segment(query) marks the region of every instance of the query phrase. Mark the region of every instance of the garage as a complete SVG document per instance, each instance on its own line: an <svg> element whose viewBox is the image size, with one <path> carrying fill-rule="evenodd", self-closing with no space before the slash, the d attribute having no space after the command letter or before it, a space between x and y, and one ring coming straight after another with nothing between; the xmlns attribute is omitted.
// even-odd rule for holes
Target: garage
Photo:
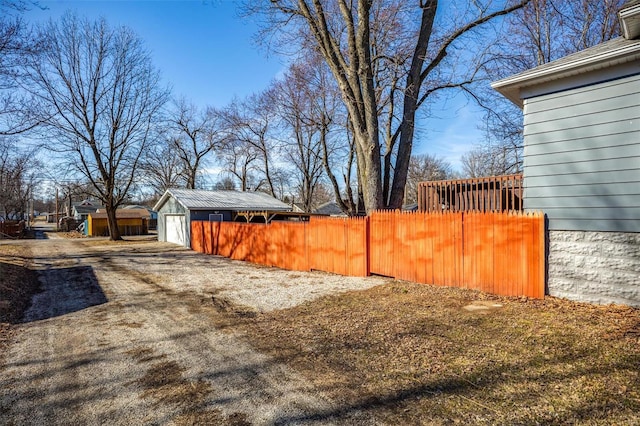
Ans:
<svg viewBox="0 0 640 426"><path fill-rule="evenodd" d="M185 234L185 215L166 215L165 218L164 228L166 233L166 242L178 244L184 246L186 241Z"/></svg>
<svg viewBox="0 0 640 426"><path fill-rule="evenodd" d="M241 213L247 216L254 212L291 212L291 207L267 194L259 192L215 191L180 189L173 188L166 191L153 208L158 212L158 240L177 244L190 248L190 229L192 221L234 221Z"/></svg>

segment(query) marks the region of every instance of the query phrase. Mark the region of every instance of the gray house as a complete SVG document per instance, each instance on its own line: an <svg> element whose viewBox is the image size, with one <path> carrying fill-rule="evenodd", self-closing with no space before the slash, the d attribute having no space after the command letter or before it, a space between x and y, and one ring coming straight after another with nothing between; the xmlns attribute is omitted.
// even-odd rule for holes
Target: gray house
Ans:
<svg viewBox="0 0 640 426"><path fill-rule="evenodd" d="M158 241L170 242L190 247L190 235L191 221L235 221L242 212L291 212L291 207L267 194L258 192L220 191L215 191L180 189L168 189L152 209L158 213Z"/></svg>
<svg viewBox="0 0 640 426"><path fill-rule="evenodd" d="M87 220L89 214L94 213L105 208L97 201L88 200L84 200L73 204L70 215L76 220L81 221Z"/></svg>
<svg viewBox="0 0 640 426"><path fill-rule="evenodd" d="M623 36L494 83L492 87L524 110L524 209L544 211L548 218L549 240L548 271L548 294L598 303L618 303L640 306L640 0L626 2L619 13Z"/></svg>

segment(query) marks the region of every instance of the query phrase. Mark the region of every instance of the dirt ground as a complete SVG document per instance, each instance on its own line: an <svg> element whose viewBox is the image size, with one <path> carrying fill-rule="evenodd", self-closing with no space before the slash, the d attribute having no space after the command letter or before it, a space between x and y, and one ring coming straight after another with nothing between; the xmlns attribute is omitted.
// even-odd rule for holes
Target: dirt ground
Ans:
<svg viewBox="0 0 640 426"><path fill-rule="evenodd" d="M540 301L494 297L471 291L413 284L376 277L360 279L321 273L301 273L261 267L195 253L170 245L145 240L113 243L98 239L57 240L21 242L19 247L0 244L0 271L18 273L38 270L42 287L21 321L9 320L9 344L0 358L0 424L335 424L640 424L640 311L626 307L581 304L550 298Z"/></svg>
<svg viewBox="0 0 640 426"><path fill-rule="evenodd" d="M234 315L253 316L270 310L290 307L324 294L369 287L381 283L318 273L302 274L254 266L199 254L171 245L148 241L113 243L103 240L52 239L48 241L21 242L31 253L30 268L39 271L42 287L20 323L13 327L14 337L5 354L0 379L0 424L259 424L302 423L316 413L332 409L332 403L291 368L252 348L241 335L216 328L211 320L220 311ZM0 261L6 264L18 262L14 251L4 247ZM371 420L369 415L355 411L344 420L356 423Z"/></svg>

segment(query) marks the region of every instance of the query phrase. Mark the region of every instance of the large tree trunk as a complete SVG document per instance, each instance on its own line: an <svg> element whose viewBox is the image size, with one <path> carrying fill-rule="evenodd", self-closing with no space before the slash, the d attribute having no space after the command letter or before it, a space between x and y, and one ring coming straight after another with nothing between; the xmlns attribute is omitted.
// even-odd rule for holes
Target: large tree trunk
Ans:
<svg viewBox="0 0 640 426"><path fill-rule="evenodd" d="M438 1L434 0L429 0L422 11L420 30L407 77L404 94L402 121L400 125L400 138L388 208L397 209L402 207L409 163L411 157L415 125L415 118L418 105L418 98L423 78L422 72L427 50L432 32Z"/></svg>
<svg viewBox="0 0 640 426"><path fill-rule="evenodd" d="M115 206L110 202L106 203L105 202L105 206L107 217L108 226L109 230L110 240L114 241L123 240L119 230L116 215L117 206Z"/></svg>
<svg viewBox="0 0 640 426"><path fill-rule="evenodd" d="M368 138L361 140L366 137L356 135L356 146L360 146L361 154L358 156L361 158L360 163L364 166L359 168L360 176L359 176L366 213L369 214L376 210L384 208L382 193L381 164L381 159L376 137L373 142Z"/></svg>

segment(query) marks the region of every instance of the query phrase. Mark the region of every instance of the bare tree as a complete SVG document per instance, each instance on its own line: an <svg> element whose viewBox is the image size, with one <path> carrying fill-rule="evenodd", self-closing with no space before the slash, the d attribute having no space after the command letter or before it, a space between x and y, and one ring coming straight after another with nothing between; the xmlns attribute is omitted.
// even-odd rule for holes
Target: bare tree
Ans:
<svg viewBox="0 0 640 426"><path fill-rule="evenodd" d="M321 183L326 179L330 185L337 203L344 213L351 216L358 214L359 202L354 196L354 188L357 194L361 195L360 182L352 176L355 166L355 148L353 136L346 119L346 113L337 87L326 64L320 56L312 51L307 57L291 66L283 81L270 93L276 93L274 104L280 105L279 116L284 117L292 142L284 144L290 162L295 165L296 171L293 175L296 182L296 199L301 201L305 210L309 211L326 201L326 194L320 192Z"/></svg>
<svg viewBox="0 0 640 426"><path fill-rule="evenodd" d="M226 162L234 167L228 171L242 179L243 190L247 190L246 181L250 166L257 179L251 189L264 191L275 197L284 195L278 190L286 176L273 161L278 156L280 148L271 133L274 129L275 123L274 109L265 93L257 95L252 95L242 100L235 100L226 108L222 114L228 134L228 142L225 150L228 160L232 158L232 162Z"/></svg>
<svg viewBox="0 0 640 426"><path fill-rule="evenodd" d="M221 148L224 142L225 136L220 112L213 108L201 110L196 106L183 98L174 102L174 107L170 114L170 124L174 131L169 142L174 146L174 151L182 161L182 172L187 189L196 189L198 177L206 163L207 158L211 155L213 151Z"/></svg>
<svg viewBox="0 0 640 426"><path fill-rule="evenodd" d="M493 145L488 143L476 147L470 151L464 154L461 158L462 172L464 176L472 178L520 173L522 172L522 161L520 155L521 149L511 149L503 144L499 144Z"/></svg>
<svg viewBox="0 0 640 426"><path fill-rule="evenodd" d="M283 145L284 155L294 170L291 176L295 186L296 198L306 212L312 211L315 206L314 200L315 190L323 174L322 147L321 137L322 127L322 118L314 107L317 97L322 95L315 91L309 81L314 70L305 64L297 64L293 63L289 68L282 79L275 82L267 93L268 97L277 110L277 114L280 119L280 127L283 133Z"/></svg>
<svg viewBox="0 0 640 426"><path fill-rule="evenodd" d="M359 178L367 212L384 207L399 208L402 204L418 109L436 92L449 88L459 88L474 81L475 68L452 71L452 62L444 59L454 56L457 47L472 35L476 37L480 28L495 18L505 15L524 6L529 0L511 2L505 7L492 7L491 2L475 1L466 3L466 7L451 1L449 7L456 19L436 19L436 12L448 6L440 6L437 0L426 0L410 4L396 0L381 1L361 0L350 2L343 0L272 0L252 9L269 17L270 28L280 30L288 28L298 34L307 33L330 68L339 88L348 113L355 144ZM389 173L393 172L388 197L384 198L380 146L380 117L381 107L380 94L389 82L377 80L376 65L385 58L403 61L393 53L399 50L406 52L407 61L401 64L403 74L397 76L401 89L393 92L398 106L393 133L393 167L389 167ZM383 45L373 45L387 26L379 24L381 20L388 19L403 26L397 32L398 38ZM397 16L392 16L385 11L397 11ZM443 10L441 17L448 12Z"/></svg>
<svg viewBox="0 0 640 426"><path fill-rule="evenodd" d="M236 190L236 186L232 179L229 177L224 177L215 183L214 188L217 190Z"/></svg>
<svg viewBox="0 0 640 426"><path fill-rule="evenodd" d="M46 147L67 156L74 168L90 182L96 196L105 205L111 240L121 239L116 219L116 209L126 198L140 165L141 157L149 142L150 128L169 93L159 87L160 77L140 39L127 27L110 28L104 19L92 22L67 13L59 22L51 22L38 30L43 50L30 58L25 68L26 77L22 88L31 95L29 109L41 124L40 133L46 141Z"/></svg>
<svg viewBox="0 0 640 426"><path fill-rule="evenodd" d="M424 154L422 155L412 155L410 160L408 172L407 185L405 192L405 203L409 204L417 202L418 185L420 182L442 180L450 179L453 174L451 164L443 159L434 155Z"/></svg>
<svg viewBox="0 0 640 426"><path fill-rule="evenodd" d="M20 65L24 57L34 52L39 48L22 17L23 13L34 8L45 9L37 1L21 0L0 0L0 135L17 135L29 131L38 125L38 121L33 121L21 106L23 94L20 90L21 69Z"/></svg>
<svg viewBox="0 0 640 426"><path fill-rule="evenodd" d="M223 146L220 155L220 160L224 170L239 181L240 185L240 190L244 192L257 187L255 175L257 174L256 167L258 155L251 145L244 144L241 140L231 137L227 141Z"/></svg>
<svg viewBox="0 0 640 426"><path fill-rule="evenodd" d="M489 55L493 58L484 65L490 80L495 81L549 62L614 38L620 31L617 13L625 0L604 0L596 2L580 0L532 0L529 4L509 16L506 21L506 32L510 37L498 38L493 44ZM473 168L498 173L501 169L506 173L517 172L521 164L516 165L512 162L522 160L523 137L523 126L522 111L491 89L487 84L485 92L477 92L486 111L485 119L486 145L477 148L466 156L463 162L486 161L487 165ZM465 173L470 174L468 167Z"/></svg>
<svg viewBox="0 0 640 426"><path fill-rule="evenodd" d="M16 141L5 137L0 137L0 218L15 219L22 219L26 218L27 212L27 201L32 197L36 182L35 175L40 166L33 152L23 152L18 149Z"/></svg>
<svg viewBox="0 0 640 426"><path fill-rule="evenodd" d="M156 195L161 195L168 189L182 186L183 170L183 163L173 144L161 139L161 142L153 145L145 152L141 162L140 169L142 176L142 181L151 187Z"/></svg>
<svg viewBox="0 0 640 426"><path fill-rule="evenodd" d="M19 97L17 80L19 76L18 64L20 59L28 50L28 39L24 23L19 15L25 5L21 3L0 1L0 130L0 135L14 135L28 129L29 125L23 120L24 116L21 112L18 102Z"/></svg>

